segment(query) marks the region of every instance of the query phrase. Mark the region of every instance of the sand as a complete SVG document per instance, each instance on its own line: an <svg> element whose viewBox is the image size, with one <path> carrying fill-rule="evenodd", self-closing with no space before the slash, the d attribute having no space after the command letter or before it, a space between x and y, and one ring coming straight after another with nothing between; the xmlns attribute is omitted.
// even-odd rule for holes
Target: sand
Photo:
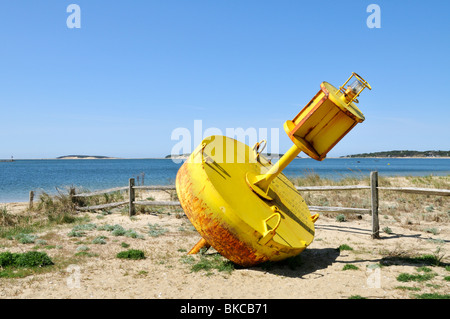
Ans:
<svg viewBox="0 0 450 319"><path fill-rule="evenodd" d="M72 299L137 298L154 299L185 298L274 298L278 299L301 298L325 299L332 298L348 298L356 295L368 298L413 298L418 294L429 293L450 294L450 282L444 279L450 272L443 267L429 266L436 275L433 279L423 282L399 282L396 278L400 273L419 274L417 265L393 261L390 256L407 256L436 253L443 257L442 261L448 263L448 244L450 237L449 225L434 222L414 221L407 227L391 218L380 218L380 229L390 227L392 234L381 233L381 240L371 239L371 217L367 215L344 222L337 222L335 218L322 216L316 223L316 234L314 242L301 254L301 265L294 269L281 265L235 269L229 273L216 270L192 272L191 265L200 259L200 255L194 255L194 261L186 258L186 253L201 238L183 214L167 214L155 213L139 214L131 219L125 214L117 211L109 215L89 213L90 221L98 226L119 224L126 229L132 229L143 235L144 239L112 236L110 232L96 229L85 231L85 237L75 238L66 236L74 225L59 226L37 234L40 238L46 240L46 246L19 243L15 240L0 239L0 251L23 252L36 248L47 253L56 264L51 271L40 273L17 279L0 278L0 298L37 298ZM127 249L139 249L144 251L146 258L142 260L123 260L116 257L117 253ZM157 224L168 231L155 238L148 235L148 224ZM77 248L83 245L89 247L90 256L76 257ZM11 212L27 208L25 203L6 204ZM106 236L106 245L92 244L92 240L99 236ZM354 250L339 251L338 247L345 243ZM156 192L153 196L157 200L165 199L164 194ZM343 270L344 265L353 264L357 269ZM425 230L435 228L440 232L435 235ZM129 244L129 248L122 248L122 242ZM210 249L206 254L215 254L214 249ZM416 291L398 286L421 289ZM389 264L379 268L380 262Z"/></svg>

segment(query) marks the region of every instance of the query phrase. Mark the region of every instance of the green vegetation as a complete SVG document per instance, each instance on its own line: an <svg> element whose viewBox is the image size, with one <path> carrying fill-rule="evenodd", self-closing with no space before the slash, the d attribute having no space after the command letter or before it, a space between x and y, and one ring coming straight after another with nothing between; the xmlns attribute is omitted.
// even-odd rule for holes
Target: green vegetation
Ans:
<svg viewBox="0 0 450 319"><path fill-rule="evenodd" d="M79 246L78 246L76 250L79 251L87 251L91 249L87 246L85 245L81 245Z"/></svg>
<svg viewBox="0 0 450 319"><path fill-rule="evenodd" d="M423 293L425 294L417 295L416 294L416 298L419 299L450 299L450 294L446 294L444 295L436 293Z"/></svg>
<svg viewBox="0 0 450 319"><path fill-rule="evenodd" d="M439 256L439 255L440 254L437 253L433 254L426 254L419 256L412 257L408 256L395 256L389 257L384 259L383 264L384 264L397 261L402 263L403 264L418 264L432 266L440 266L443 256Z"/></svg>
<svg viewBox="0 0 450 319"><path fill-rule="evenodd" d="M235 269L234 264L230 261L226 259L219 254L214 254L210 255L200 255L200 260L196 263L192 265L191 269L193 272L197 272L201 270L208 271L207 275L211 275L213 273L209 272L214 269L218 270L220 272L224 272L231 273Z"/></svg>
<svg viewBox="0 0 450 319"><path fill-rule="evenodd" d="M394 288L402 290L415 291L419 291L422 289L418 287L399 286L398 286Z"/></svg>
<svg viewBox="0 0 450 319"><path fill-rule="evenodd" d="M430 233L434 235L435 235L439 234L439 230L435 228L428 228L424 230L426 231L424 232Z"/></svg>
<svg viewBox="0 0 450 319"><path fill-rule="evenodd" d="M117 258L126 259L130 259L134 260L145 259L145 255L143 251L139 250L131 249L130 250L119 252L116 256Z"/></svg>
<svg viewBox="0 0 450 319"><path fill-rule="evenodd" d="M95 238L92 242L94 244L99 244L104 245L102 244L107 244L106 239L108 238L105 236L99 236Z"/></svg>
<svg viewBox="0 0 450 319"><path fill-rule="evenodd" d="M0 208L0 238L16 239L23 243L32 243L33 239L32 234L52 227L56 225L71 224L86 222L87 216L76 216L74 203L70 200L70 196L60 193L54 197L46 193L42 193L39 198L38 202L33 210L28 210L18 214L13 214L9 213L6 207ZM28 234L30 236L24 236Z"/></svg>
<svg viewBox="0 0 450 319"><path fill-rule="evenodd" d="M67 235L70 237L84 237L86 235L85 232L80 231L76 231L72 229Z"/></svg>
<svg viewBox="0 0 450 319"><path fill-rule="evenodd" d="M0 267L41 267L52 265L54 264L45 252L30 251L32 252L20 253L14 253L6 252L0 253Z"/></svg>
<svg viewBox="0 0 450 319"><path fill-rule="evenodd" d="M168 231L167 229L161 226L156 223L154 224L150 224L149 222L148 226L150 230L149 230L148 234L152 237L157 237L162 235Z"/></svg>
<svg viewBox="0 0 450 319"><path fill-rule="evenodd" d="M433 150L425 151L400 150L395 150L391 151L384 151L380 152L366 153L349 155L345 157L355 158L376 157L450 157L450 151Z"/></svg>
<svg viewBox="0 0 450 319"><path fill-rule="evenodd" d="M346 264L343 268L342 270L357 270L360 269L356 266L352 264Z"/></svg>
<svg viewBox="0 0 450 319"><path fill-rule="evenodd" d="M428 196L410 193L402 193L395 191L381 190L379 197L379 210L389 224L397 222L400 227L411 228L413 222L433 222L446 223L450 222L450 198L443 196ZM308 206L333 206L371 209L370 189L354 191L328 191L300 192ZM418 177L413 176L397 177L388 177L378 176L379 187L406 187L425 188L450 189L450 175L444 176L434 176L430 175ZM352 177L345 176L344 171L341 179L335 180L323 178L311 171L305 171L304 176L289 179L297 186L348 186L352 185L365 186L370 186L369 174L352 172ZM339 222L362 218L357 214L344 214L329 212L322 212L322 216L334 218ZM423 231L439 234L439 229L431 227Z"/></svg>
<svg viewBox="0 0 450 319"><path fill-rule="evenodd" d="M402 273L396 277L397 281L404 282L411 282L409 281L421 282L430 280L436 276L437 275L433 273L419 274L414 274Z"/></svg>
<svg viewBox="0 0 450 319"><path fill-rule="evenodd" d="M111 225L105 224L107 225L102 225L97 227L98 230L102 230L109 231L114 236L123 236L133 238L143 239L144 237L136 232L135 230L131 229L127 230L120 225L119 224Z"/></svg>
<svg viewBox="0 0 450 319"><path fill-rule="evenodd" d="M359 295L353 295L348 298L349 299L368 299L365 297L363 297Z"/></svg>
<svg viewBox="0 0 450 319"><path fill-rule="evenodd" d="M349 251L353 250L353 248L346 244L343 244L339 246L338 249L340 251L347 251L345 250Z"/></svg>
<svg viewBox="0 0 450 319"><path fill-rule="evenodd" d="M126 234L126 230L120 225L117 224L113 226L113 230L111 232L112 235L115 236L124 236Z"/></svg>
<svg viewBox="0 0 450 319"><path fill-rule="evenodd" d="M0 253L0 278L11 278L24 277L31 273L36 269L43 267L54 265L53 261L49 257L45 252L30 251L32 252L20 253L16 253L6 252Z"/></svg>
<svg viewBox="0 0 450 319"><path fill-rule="evenodd" d="M21 233L20 233L14 237L16 240L23 244L35 243L35 241L37 238L37 236L36 235Z"/></svg>

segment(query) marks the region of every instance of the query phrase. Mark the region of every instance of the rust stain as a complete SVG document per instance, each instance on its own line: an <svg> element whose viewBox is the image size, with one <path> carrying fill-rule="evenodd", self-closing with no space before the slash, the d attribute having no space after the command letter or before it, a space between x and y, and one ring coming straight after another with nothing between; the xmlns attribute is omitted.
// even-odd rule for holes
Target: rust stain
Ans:
<svg viewBox="0 0 450 319"><path fill-rule="evenodd" d="M221 221L214 213L212 209L201 199L195 195L195 191L192 184L188 168L189 162L187 161L180 168L176 178L177 192L181 205L186 215L208 244L214 247L219 253L233 262L239 265L246 267L258 264L265 261L269 260L269 256L262 255L249 245L242 241L234 234L232 229Z"/></svg>

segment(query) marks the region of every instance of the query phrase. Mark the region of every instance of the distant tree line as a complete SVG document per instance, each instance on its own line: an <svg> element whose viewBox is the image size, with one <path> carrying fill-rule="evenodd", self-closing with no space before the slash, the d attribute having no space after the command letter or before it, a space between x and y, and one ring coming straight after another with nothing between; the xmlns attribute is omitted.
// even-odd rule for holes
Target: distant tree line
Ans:
<svg viewBox="0 0 450 319"><path fill-rule="evenodd" d="M387 151L368 153L357 154L344 156L345 157L352 157L350 158L356 157L360 158L361 157L450 157L450 151L433 150L427 151L423 151L401 150L394 150L392 151Z"/></svg>

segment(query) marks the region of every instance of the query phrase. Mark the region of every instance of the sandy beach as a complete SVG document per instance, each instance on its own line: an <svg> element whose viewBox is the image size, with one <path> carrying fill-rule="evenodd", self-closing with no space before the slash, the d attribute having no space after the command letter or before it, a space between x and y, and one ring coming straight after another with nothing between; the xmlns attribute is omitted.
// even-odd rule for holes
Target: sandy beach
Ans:
<svg viewBox="0 0 450 319"><path fill-rule="evenodd" d="M423 282L400 282L396 279L401 273L418 274L418 265L397 260L397 257L435 254L442 257L441 262L449 264L448 247L450 228L448 224L422 220L399 222L390 217L380 219L380 229L388 227L392 230L390 234L382 232L379 240L371 239L371 216L365 215L338 222L335 217L326 217L322 215L316 223L316 234L314 242L300 255L300 263L294 269L282 264L235 269L229 272L214 270L192 271L192 266L202 258L212 258L216 253L212 248L203 257L199 255L187 256L187 252L201 238L182 212L175 212L170 214L154 212L141 213L131 218L119 210L112 210L111 214L89 213L79 213L87 216L86 223L95 225L94 229L86 230L83 237L68 237L74 225L61 225L37 234L38 238L45 241L45 245L22 244L15 240L0 238L0 251L23 252L32 250L45 251L55 263L51 270L33 274L23 278L0 278L0 298L68 298L72 299L135 298L274 298L278 299L297 298L348 298L354 296L369 298L414 298L414 294L435 293L445 295L450 293L449 272L446 268L427 265L435 276L430 280ZM110 232L101 229L101 225L117 225L134 230L143 238L133 238L122 236L112 236ZM126 260L117 258L116 254L127 247L142 250L147 258L140 260ZM0 204L12 213L26 210L27 203ZM149 236L149 225L156 225L165 231L157 237ZM169 200L167 193L155 191L150 194L157 200ZM93 244L91 240L104 235L106 244ZM85 256L76 256L80 246L88 247ZM439 230L436 236L426 230L432 228ZM340 245L347 245L352 250L339 250ZM344 271L346 265L354 265Z"/></svg>

